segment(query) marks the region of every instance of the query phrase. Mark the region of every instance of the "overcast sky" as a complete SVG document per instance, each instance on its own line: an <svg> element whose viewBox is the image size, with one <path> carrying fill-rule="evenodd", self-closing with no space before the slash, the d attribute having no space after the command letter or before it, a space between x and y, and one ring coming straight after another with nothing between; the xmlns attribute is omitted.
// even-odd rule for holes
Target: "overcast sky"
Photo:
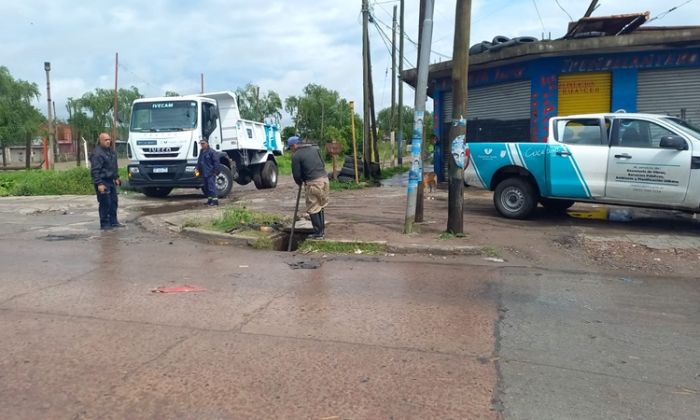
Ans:
<svg viewBox="0 0 700 420"><path fill-rule="evenodd" d="M169 89L184 94L200 92L200 72L205 74L205 91L234 90L250 82L279 93L282 98L300 94L306 84L316 83L339 92L342 97L355 101L360 112L362 100L362 25L360 0L293 0L264 2L236 0L130 0L118 1L52 0L0 0L0 65L7 66L14 77L37 83L42 94L38 107L46 113L46 83L43 61L52 62L51 87L59 118L66 118L65 102L67 97L77 97L96 88L114 88L114 52L119 52L119 87L137 86L145 96L159 96ZM581 17L590 2L586 0L559 0L560 8L555 0L474 0L472 8L471 44L499 35L514 36L551 34L554 39L564 34L569 18L562 8L575 19ZM391 104L391 56L380 32L391 38L392 9L399 1L371 0L370 5L376 24L369 26L377 111ZM700 1L672 0L602 0L594 16L649 11L654 18L674 6L681 7L651 24L656 25L700 25ZM451 58L455 0L435 0L434 27L431 63ZM406 0L406 68L415 67L419 1ZM405 104L413 106L412 89L405 87Z"/></svg>

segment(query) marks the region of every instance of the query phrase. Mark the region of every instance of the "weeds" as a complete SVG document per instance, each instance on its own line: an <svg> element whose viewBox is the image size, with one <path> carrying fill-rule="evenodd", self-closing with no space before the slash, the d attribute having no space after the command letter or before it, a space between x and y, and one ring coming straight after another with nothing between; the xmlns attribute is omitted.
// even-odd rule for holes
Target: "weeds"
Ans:
<svg viewBox="0 0 700 420"><path fill-rule="evenodd" d="M314 252L328 253L347 254L374 254L386 252L386 245L376 243L354 242L319 241L308 240L303 242L298 251L303 253Z"/></svg>
<svg viewBox="0 0 700 420"><path fill-rule="evenodd" d="M95 193L89 170L86 168L76 168L63 171L29 170L6 172L0 172L0 196L30 196L53 195L89 195Z"/></svg>
<svg viewBox="0 0 700 420"><path fill-rule="evenodd" d="M231 207L226 209L221 217L212 221L212 225L215 229L220 231L229 232L246 227L253 229L257 229L261 226L271 226L280 223L282 219L280 216L259 212L254 212L244 207Z"/></svg>

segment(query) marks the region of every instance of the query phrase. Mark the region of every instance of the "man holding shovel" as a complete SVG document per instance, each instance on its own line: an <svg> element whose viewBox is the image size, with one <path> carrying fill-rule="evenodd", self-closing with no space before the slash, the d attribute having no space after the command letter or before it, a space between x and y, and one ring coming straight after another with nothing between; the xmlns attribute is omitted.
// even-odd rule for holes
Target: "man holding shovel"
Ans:
<svg viewBox="0 0 700 420"><path fill-rule="evenodd" d="M311 220L314 231L309 237L311 239L323 239L325 225L324 208L328 205L330 192L328 176L318 147L311 144L302 144L298 136L293 136L288 139L288 146L291 150L293 154L292 159L292 171L293 177L297 185L304 185L306 201L306 210Z"/></svg>

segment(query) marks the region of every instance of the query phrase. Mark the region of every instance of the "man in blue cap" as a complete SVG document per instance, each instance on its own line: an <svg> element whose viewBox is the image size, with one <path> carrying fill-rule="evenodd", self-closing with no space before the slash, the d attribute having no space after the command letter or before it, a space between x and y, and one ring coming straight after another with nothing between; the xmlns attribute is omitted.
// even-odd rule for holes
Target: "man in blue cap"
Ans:
<svg viewBox="0 0 700 420"><path fill-rule="evenodd" d="M293 152L292 161L292 174L295 181L300 187L303 184L305 188L306 210L311 220L314 231L309 237L311 239L323 239L325 231L325 219L324 208L328 205L330 192L328 176L318 146L310 144L302 144L298 136L293 136L288 139L287 146Z"/></svg>
<svg viewBox="0 0 700 420"><path fill-rule="evenodd" d="M207 205L212 206L218 206L218 194L216 186L216 178L219 174L219 166L216 155L216 152L209 147L208 140L205 138L201 138L200 141L201 150L196 167L196 174L201 175L203 179L203 193L208 197Z"/></svg>

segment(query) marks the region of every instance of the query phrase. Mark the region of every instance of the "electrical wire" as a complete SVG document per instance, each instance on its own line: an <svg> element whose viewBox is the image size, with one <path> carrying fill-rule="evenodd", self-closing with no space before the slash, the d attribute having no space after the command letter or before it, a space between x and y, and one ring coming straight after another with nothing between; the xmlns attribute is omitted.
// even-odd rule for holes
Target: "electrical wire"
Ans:
<svg viewBox="0 0 700 420"><path fill-rule="evenodd" d="M450 56L431 49L431 54L437 55L447 59L452 59L452 57ZM374 20L388 29L388 30L393 31L393 28L388 25L375 16L374 15ZM412 44L417 47L418 43L411 38L405 31L404 34L404 38Z"/></svg>
<svg viewBox="0 0 700 420"><path fill-rule="evenodd" d="M532 0L534 6L538 17L540 22L541 23L543 32L546 32L545 26L541 16L537 5L536 0Z"/></svg>
<svg viewBox="0 0 700 420"><path fill-rule="evenodd" d="M651 22L655 20L659 20L666 16L672 12L689 3L693 1L694 0L688 0L683 3L679 5L673 7L653 18L648 21L647 23Z"/></svg>
<svg viewBox="0 0 700 420"><path fill-rule="evenodd" d="M555 0L556 3L563 12L569 17L570 21L572 21L574 20L570 14L566 11L560 3L559 0Z"/></svg>

